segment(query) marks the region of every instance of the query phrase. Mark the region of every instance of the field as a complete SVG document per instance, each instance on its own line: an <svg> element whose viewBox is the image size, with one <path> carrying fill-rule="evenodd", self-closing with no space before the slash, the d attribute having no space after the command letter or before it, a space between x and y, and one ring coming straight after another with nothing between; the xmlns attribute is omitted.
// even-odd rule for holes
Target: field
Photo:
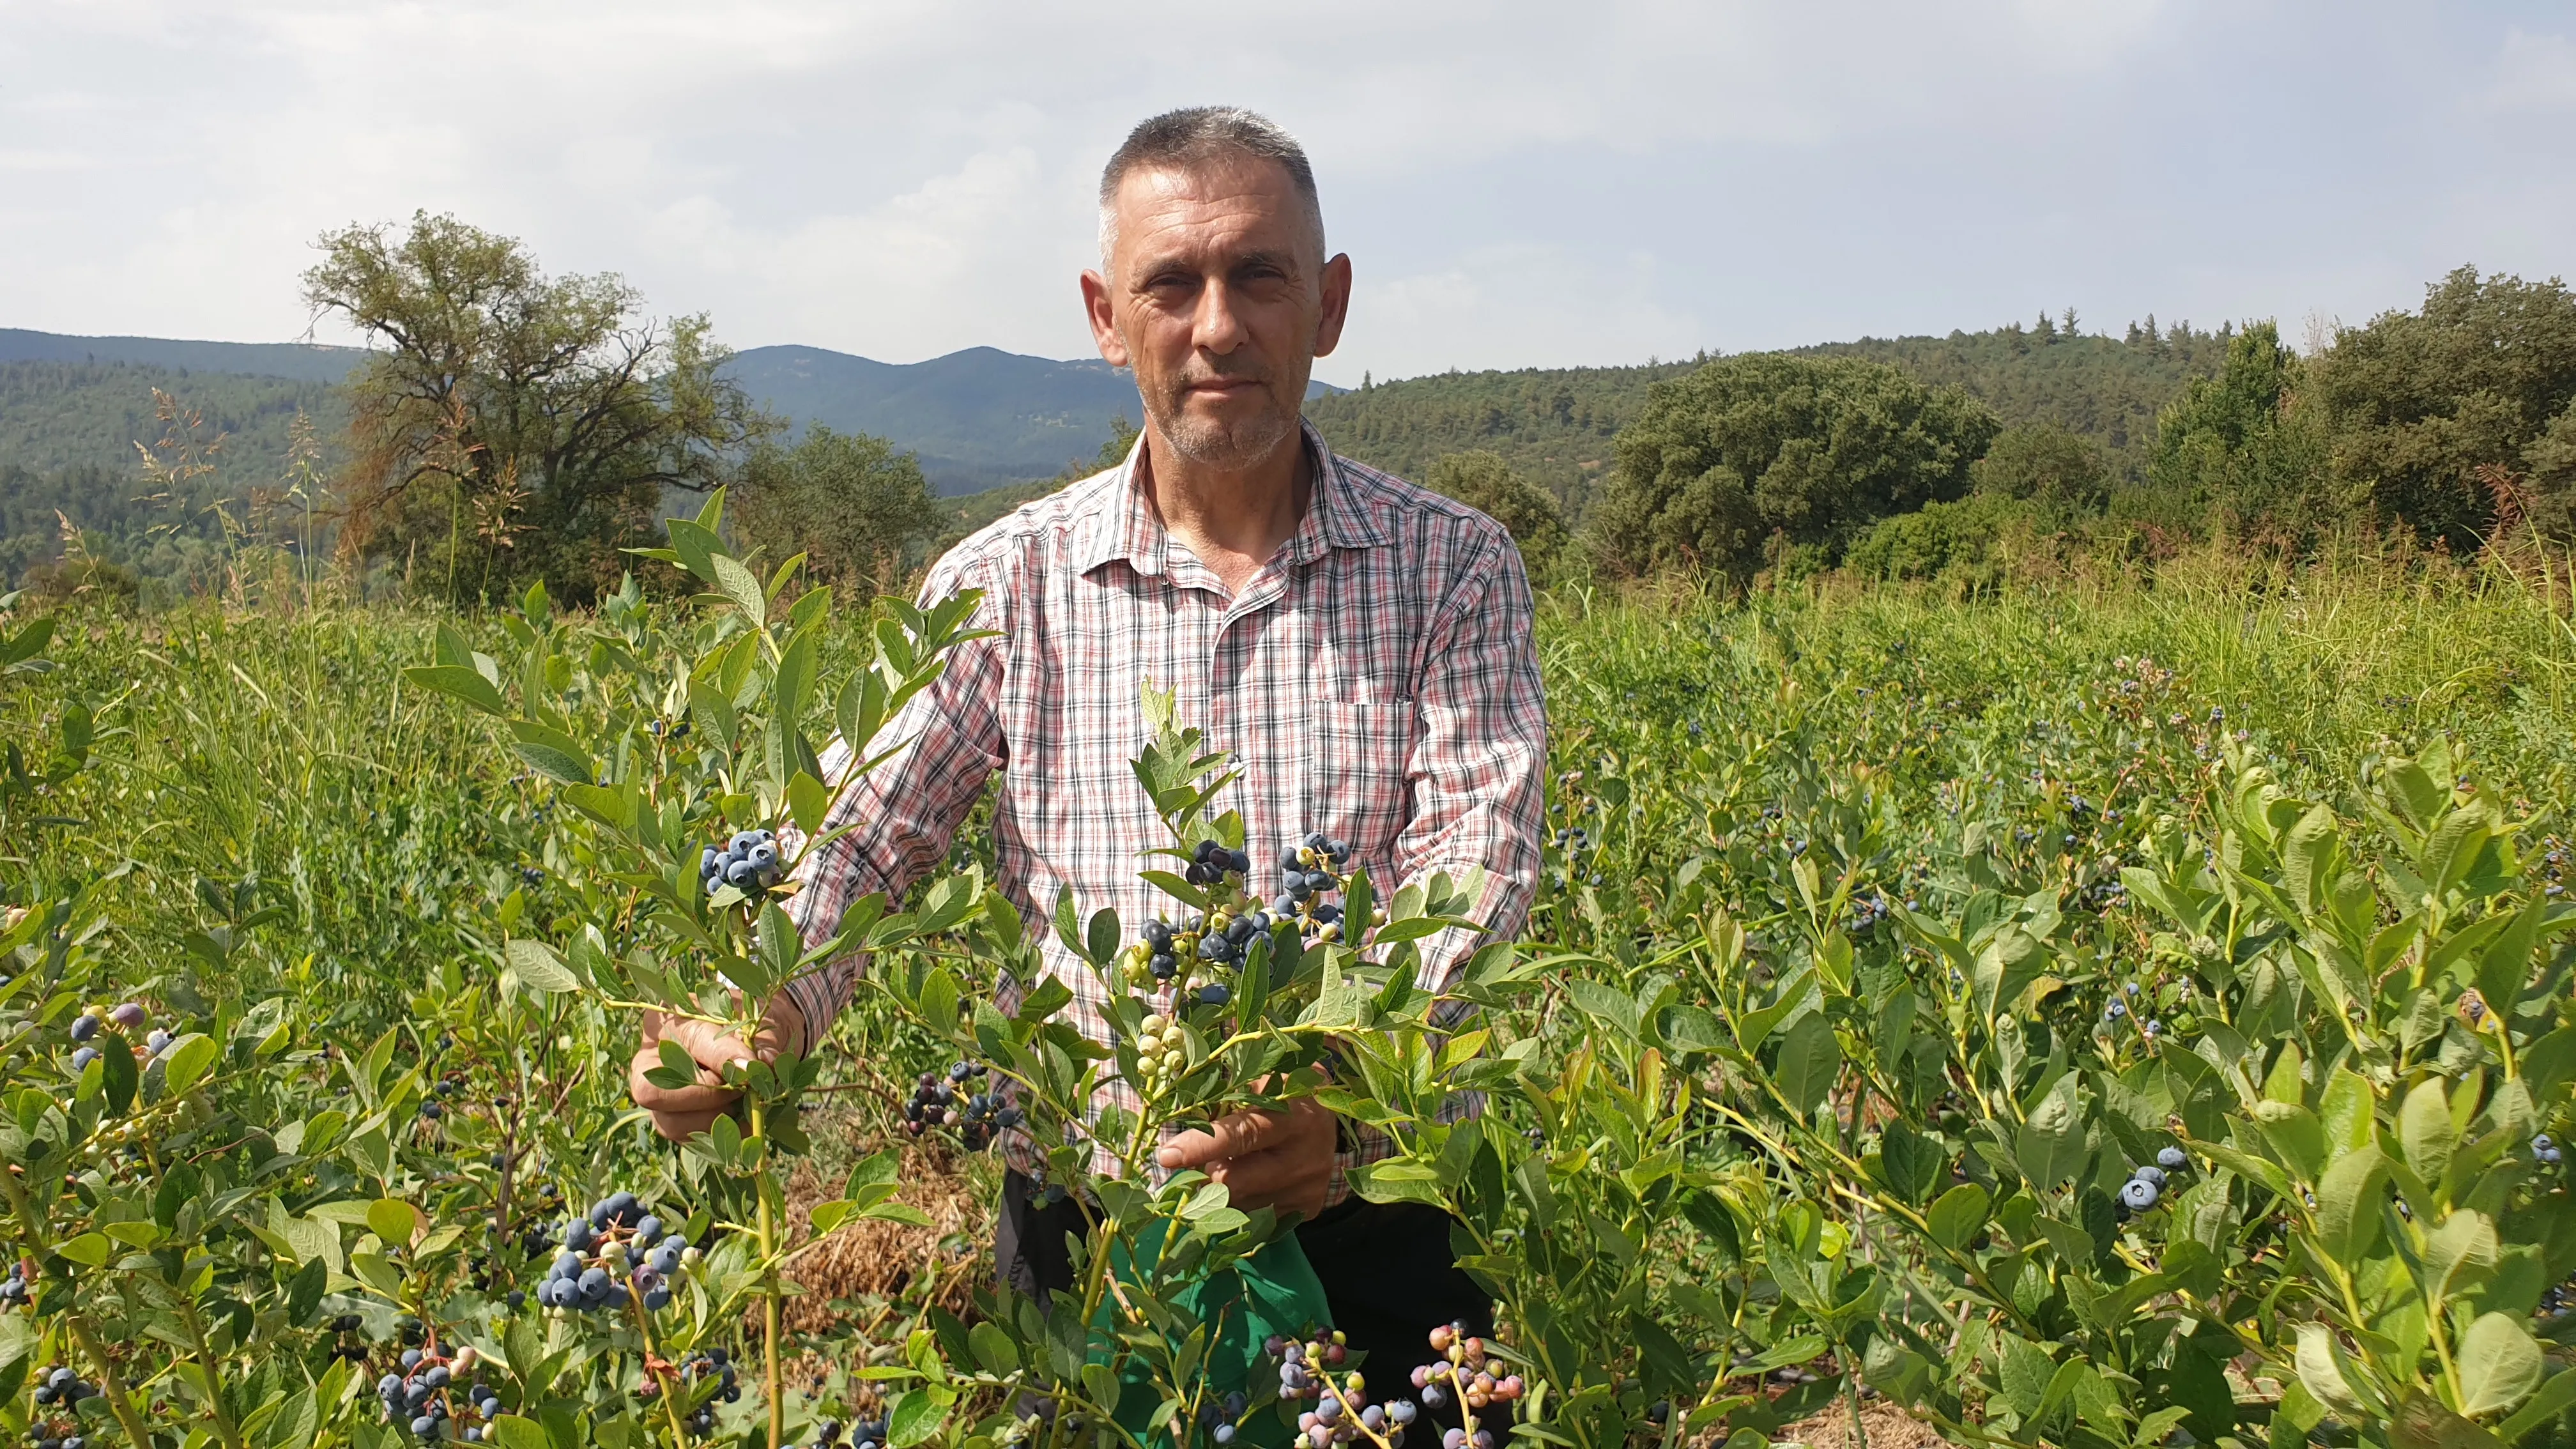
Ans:
<svg viewBox="0 0 2576 1449"><path fill-rule="evenodd" d="M2555 1326L2576 1243L2545 1137L2576 1124L2558 835L2576 758L2576 637L2562 603L2501 571L2349 559L2290 571L2211 552L2130 577L1976 599L1832 584L1803 595L1552 594L1540 621L1554 744L1550 872L1521 951L1478 958L1482 1035L1442 1044L1421 994L1317 945L1281 956L1273 1005L1235 984L1300 1051L1329 1031L1368 1043L1337 1107L1382 1123L1406 1150L1369 1190L1448 1206L1503 1303L1486 1430L1528 1445L1748 1443L1829 1410L1858 1427L1900 1410L1957 1442L2486 1443L2556 1433L2576 1391ZM811 1063L721 1146L673 1152L624 1107L636 999L692 999L633 859L695 859L709 821L792 814L794 748L749 729L727 762L644 746L635 703L762 633L743 619L630 600L592 617L459 618L390 608L59 615L38 671L0 679L0 734L13 750L0 900L11 906L7 1157L24 1313L0 1313L0 1422L42 1441L393 1445L409 1435L374 1392L408 1344L449 1366L427 1434L526 1445L815 1442L826 1418L890 1443L1286 1442L1262 1392L1229 1407L1176 1275L1256 1266L1261 1224L1196 1195L1104 1194L1097 1284L1130 1310L1081 1333L992 1299L979 1259L996 1168L940 1130L914 1144L895 1129L915 1075L969 1056L1054 1101L1047 1023L957 1012L1027 945L982 907L978 841L954 852L960 881L873 929L878 978ZM531 1304L567 1212L623 1187L694 1236L668 1310L540 1315ZM795 722L831 714L833 688L877 654L866 632L781 611L744 702L778 669L825 681ZM1258 1054L1194 1016L1174 1118L1303 1059ZM132 1064L71 1061L75 1017L129 999L182 1045L140 1046ZM708 906L705 957L785 973L758 903ZM1436 1127L1417 1097L1431 1079L1492 1092L1490 1128ZM593 769L675 802L696 833L667 841ZM480 674L505 708L487 716L424 684L416 665ZM60 1363L106 1394L30 1399ZM1143 1224L1162 1266L1109 1270Z"/></svg>

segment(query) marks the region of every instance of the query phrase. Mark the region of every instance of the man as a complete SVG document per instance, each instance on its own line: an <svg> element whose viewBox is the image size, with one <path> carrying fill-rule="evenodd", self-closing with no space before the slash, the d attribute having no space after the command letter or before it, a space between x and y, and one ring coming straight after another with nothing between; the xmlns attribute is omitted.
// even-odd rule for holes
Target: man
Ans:
<svg viewBox="0 0 2576 1449"><path fill-rule="evenodd" d="M1509 535L1482 514L1332 454L1300 416L1313 361L1336 346L1351 291L1350 259L1327 254L1313 174L1299 145L1269 121L1237 109L1176 110L1139 125L1106 166L1100 190L1101 268L1080 281L1100 355L1135 374L1148 423L1125 464L1023 508L961 543L932 569L924 599L982 589L980 624L997 635L968 644L890 731L915 742L846 795L825 827L858 826L811 858L794 908L810 939L829 934L849 900L874 890L896 897L945 859L954 833L994 770L1004 771L993 814L999 886L1035 921L1070 887L1084 914L1112 906L1131 930L1170 904L1136 877L1144 848L1167 842L1128 765L1148 736L1139 699L1146 684L1177 693L1178 714L1233 754L1246 774L1218 804L1241 810L1256 859L1315 830L1346 841L1380 883L1488 871L1480 919L1507 936L1522 926L1538 868L1545 729L1528 588ZM1163 1144L1160 1166L1203 1168L1242 1205L1290 1212L1342 1331L1384 1365L1415 1362L1429 1328L1457 1317L1484 1323L1490 1306L1454 1264L1444 1215L1423 1206L1374 1206L1349 1194L1346 1171L1388 1147L1310 1102L1288 1113L1241 1113ZM1041 1205L1024 1173L1034 1156L1018 1142L996 1239L999 1271L1022 1292L1043 1293L1071 1282L1063 1240L1079 1204ZM649 1021L630 1087L667 1137L686 1138L731 1104L717 1085L661 1090L643 1079L663 1036L682 1043L709 1072L747 1052L694 1023ZM779 1041L816 1044L856 983L855 960L789 988L772 1014ZM1040 930L1082 1029L1105 1041L1097 979ZM1425 980L1447 980L1478 943L1457 930L1426 944Z"/></svg>

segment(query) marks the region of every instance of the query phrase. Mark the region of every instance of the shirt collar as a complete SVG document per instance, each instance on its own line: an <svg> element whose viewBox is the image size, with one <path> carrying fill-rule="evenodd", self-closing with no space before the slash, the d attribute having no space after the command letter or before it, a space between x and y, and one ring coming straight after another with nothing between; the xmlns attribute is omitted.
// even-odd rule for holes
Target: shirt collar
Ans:
<svg viewBox="0 0 2576 1449"><path fill-rule="evenodd" d="M1309 458L1317 461L1315 489L1307 510L1286 546L1290 560L1301 565L1313 562L1335 548L1361 549L1386 545L1392 540L1363 504L1346 461L1335 455L1314 425L1301 419L1301 436ZM1078 562L1079 572L1088 572L1112 560L1124 560L1141 575L1160 575L1167 571L1169 535L1136 476L1145 441L1141 434L1113 473L1094 518L1090 548Z"/></svg>

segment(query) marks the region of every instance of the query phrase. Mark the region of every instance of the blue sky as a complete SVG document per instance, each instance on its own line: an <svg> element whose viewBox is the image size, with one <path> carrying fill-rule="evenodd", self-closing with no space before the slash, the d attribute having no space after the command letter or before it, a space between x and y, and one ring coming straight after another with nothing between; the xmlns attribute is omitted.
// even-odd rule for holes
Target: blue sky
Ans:
<svg viewBox="0 0 2576 1449"><path fill-rule="evenodd" d="M1988 325L2074 306L2086 325L2277 316L2289 337L2419 301L2425 282L2463 262L2537 277L2576 271L2576 8L2563 4L1718 4L1301 0L1296 6L913 3L353 3L349 0L0 0L0 325L263 341L303 332L295 280L322 228L441 209L525 239L552 269L624 272L661 312L706 311L735 346L798 341L904 362L980 343L1053 356L1089 355L1073 280L1092 249L1091 193L1100 161L1134 119L1172 105L1223 99L1264 109L1305 139L1317 163L1333 243L1354 255L1359 287L1345 346L1317 372L1342 383L1466 367L1590 364Z"/></svg>

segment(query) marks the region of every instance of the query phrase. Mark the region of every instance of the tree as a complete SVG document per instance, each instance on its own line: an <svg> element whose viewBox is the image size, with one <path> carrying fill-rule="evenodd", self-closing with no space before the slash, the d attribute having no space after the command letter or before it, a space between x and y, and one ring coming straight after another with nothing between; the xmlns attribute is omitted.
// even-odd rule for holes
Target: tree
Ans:
<svg viewBox="0 0 2576 1449"><path fill-rule="evenodd" d="M2318 491L2324 452L2313 411L2299 406L2308 371L2299 357L2280 342L2276 323L2267 320L2249 323L2231 337L2218 376L2192 379L2159 416L2157 440L2149 465L2150 483L2189 498L2194 511L2225 507L2245 520L2304 530L2320 521L2330 504Z"/></svg>
<svg viewBox="0 0 2576 1449"><path fill-rule="evenodd" d="M1958 389L1929 387L1895 367L1851 359L1759 354L1713 361L1684 378L1655 385L1637 418L1615 441L1615 464L1595 519L1596 538L1606 562L1631 573L1676 566L1750 578L1771 538L1831 557L1876 518L1963 494L1971 461L1982 455L2003 425L1985 406Z"/></svg>
<svg viewBox="0 0 2576 1449"><path fill-rule="evenodd" d="M2463 552L2475 548L2496 517L2496 492L2482 480L2480 469L2520 471L2525 453L2576 398L2576 296L2556 277L2540 284L2464 266L2430 287L2420 313L2389 312L2360 328L2342 330L2319 366L2317 389L2332 439L2331 474L2344 506L2368 509Z"/></svg>
<svg viewBox="0 0 2576 1449"><path fill-rule="evenodd" d="M323 259L304 274L304 297L315 319L335 314L362 334L376 355L351 378L351 516L343 546L379 556L400 553L431 570L414 576L460 598L482 597L528 577L543 578L557 597L579 601L613 587L628 563L619 549L653 539L667 491L703 491L726 478L732 458L774 426L718 370L730 353L712 342L703 315L655 323L640 317L641 295L615 274L546 276L522 244L443 215L416 214L407 230L353 225L320 238Z"/></svg>
<svg viewBox="0 0 2576 1449"><path fill-rule="evenodd" d="M2045 423L2005 429L1969 471L1973 489L1980 494L2086 510L2098 510L2108 499L2111 482L2108 465L2100 448L2090 440L2054 423Z"/></svg>
<svg viewBox="0 0 2576 1449"><path fill-rule="evenodd" d="M807 573L849 595L867 597L899 588L918 550L946 521L912 453L897 451L887 439L865 434L843 434L817 424L792 449L763 440L746 460L734 498L736 521L746 541L765 551L772 563L800 552L808 555Z"/></svg>
<svg viewBox="0 0 2576 1449"><path fill-rule="evenodd" d="M1487 515L1510 532L1531 575L1544 577L1561 558L1568 539L1555 498L1513 469L1501 455L1484 449L1446 455L1435 462L1424 481L1425 486Z"/></svg>

